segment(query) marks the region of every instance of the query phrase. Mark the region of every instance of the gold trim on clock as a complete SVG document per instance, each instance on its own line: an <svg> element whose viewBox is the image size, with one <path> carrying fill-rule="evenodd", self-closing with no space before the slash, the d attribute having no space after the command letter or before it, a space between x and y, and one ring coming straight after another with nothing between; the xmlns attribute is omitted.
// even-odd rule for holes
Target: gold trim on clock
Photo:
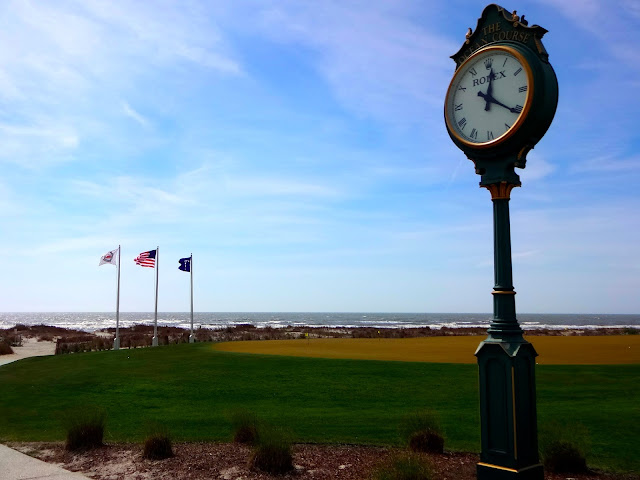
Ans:
<svg viewBox="0 0 640 480"><path fill-rule="evenodd" d="M511 190L519 185L510 184L505 181L500 183L485 185L480 186L488 189L491 194L492 200L505 199L509 200Z"/></svg>
<svg viewBox="0 0 640 480"><path fill-rule="evenodd" d="M519 51L512 47L507 45L491 45L480 49L462 63L456 70L448 88L445 99L445 118L448 129L453 136L460 142L469 147L480 149L485 149L493 147L502 143L515 134L520 128L528 116L531 106L535 87L533 79L533 73L530 65L524 56ZM452 125L450 117L450 97L451 89L458 76L458 72L462 71L467 64L473 63L478 56L494 50L506 52L512 55L519 61L527 75L528 87L524 108L511 128L499 137L487 142L475 143L470 141L459 135L456 128Z"/></svg>

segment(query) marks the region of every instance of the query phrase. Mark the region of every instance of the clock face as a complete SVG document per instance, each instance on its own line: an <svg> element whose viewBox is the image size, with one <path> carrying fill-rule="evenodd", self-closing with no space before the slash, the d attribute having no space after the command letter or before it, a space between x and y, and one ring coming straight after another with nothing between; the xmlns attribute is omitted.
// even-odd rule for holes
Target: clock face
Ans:
<svg viewBox="0 0 640 480"><path fill-rule="evenodd" d="M445 103L445 117L450 132L462 143L478 148L490 147L505 140L517 131L527 116L530 107L533 90L532 72L523 56L516 50L507 46L492 46L481 50L465 61L457 70L450 84Z"/></svg>

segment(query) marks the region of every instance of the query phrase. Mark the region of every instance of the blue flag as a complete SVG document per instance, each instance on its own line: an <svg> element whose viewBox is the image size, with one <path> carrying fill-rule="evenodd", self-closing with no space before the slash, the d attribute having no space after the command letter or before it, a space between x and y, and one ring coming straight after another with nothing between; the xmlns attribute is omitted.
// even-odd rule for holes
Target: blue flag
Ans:
<svg viewBox="0 0 640 480"><path fill-rule="evenodd" d="M191 272L191 257L186 257L188 258L182 258L179 260L180 266L179 265L179 270L187 272Z"/></svg>

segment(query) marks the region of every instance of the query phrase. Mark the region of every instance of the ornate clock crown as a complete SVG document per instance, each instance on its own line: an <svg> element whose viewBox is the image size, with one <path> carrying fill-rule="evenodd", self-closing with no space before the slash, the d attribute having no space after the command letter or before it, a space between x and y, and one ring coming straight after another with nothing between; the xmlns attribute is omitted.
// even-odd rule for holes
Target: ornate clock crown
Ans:
<svg viewBox="0 0 640 480"><path fill-rule="evenodd" d="M523 15L519 17L515 11L509 11L495 4L489 4L483 11L478 21L475 31L469 28L465 36L465 42L457 53L450 57L456 62L456 69L475 52L484 47L495 43L510 42L523 45L532 50L543 62L548 63L548 54L541 41L547 30L537 25L529 26Z"/></svg>
<svg viewBox="0 0 640 480"><path fill-rule="evenodd" d="M484 62L486 69L491 69L493 60L492 58L487 58Z"/></svg>

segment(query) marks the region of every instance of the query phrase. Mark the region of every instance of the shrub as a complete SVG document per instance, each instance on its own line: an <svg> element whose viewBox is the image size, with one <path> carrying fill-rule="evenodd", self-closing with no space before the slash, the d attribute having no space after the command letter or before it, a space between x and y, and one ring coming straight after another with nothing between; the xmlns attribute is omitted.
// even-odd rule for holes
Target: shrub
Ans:
<svg viewBox="0 0 640 480"><path fill-rule="evenodd" d="M230 419L233 429L234 434L233 439L234 442L249 444L253 444L257 443L260 422L257 416L253 413L245 409L240 409L233 411L230 415Z"/></svg>
<svg viewBox="0 0 640 480"><path fill-rule="evenodd" d="M282 474L293 470L293 460L291 450L291 442L287 435L282 430L276 429L262 425L259 432L258 441L250 457L249 464L251 468L272 474Z"/></svg>
<svg viewBox="0 0 640 480"><path fill-rule="evenodd" d="M415 454L409 453L403 453L392 457L380 466L374 470L371 476L372 480L431 480L433 475L431 465L423 458Z"/></svg>
<svg viewBox="0 0 640 480"><path fill-rule="evenodd" d="M580 473L587 471L586 460L584 456L575 445L569 442L560 441L556 441L547 445L544 456L544 465L549 470L558 473Z"/></svg>
<svg viewBox="0 0 640 480"><path fill-rule="evenodd" d="M0 355L5 355L14 353L12 348L9 343L4 341L0 341Z"/></svg>
<svg viewBox="0 0 640 480"><path fill-rule="evenodd" d="M65 422L67 432L65 449L72 451L80 451L102 446L106 419L106 415L103 410L95 408L86 408L68 414Z"/></svg>
<svg viewBox="0 0 640 480"><path fill-rule="evenodd" d="M17 334L15 335L10 335L5 338L5 341L7 341L11 347L19 347L23 346L23 339L22 335Z"/></svg>
<svg viewBox="0 0 640 480"><path fill-rule="evenodd" d="M154 460L162 460L173 456L172 443L168 431L165 427L158 424L155 424L150 427L149 432L143 446L143 458Z"/></svg>
<svg viewBox="0 0 640 480"><path fill-rule="evenodd" d="M437 415L432 410L419 410L406 416L401 423L400 428L400 432L402 439L412 451L419 452L423 452L442 453L444 449L444 435Z"/></svg>
<svg viewBox="0 0 640 480"><path fill-rule="evenodd" d="M551 471L561 473L579 473L587 471L586 458L586 452L588 448L589 439L588 432L584 426L580 425L562 425L558 423L553 423L545 426L541 429L540 440L540 452L545 468Z"/></svg>

